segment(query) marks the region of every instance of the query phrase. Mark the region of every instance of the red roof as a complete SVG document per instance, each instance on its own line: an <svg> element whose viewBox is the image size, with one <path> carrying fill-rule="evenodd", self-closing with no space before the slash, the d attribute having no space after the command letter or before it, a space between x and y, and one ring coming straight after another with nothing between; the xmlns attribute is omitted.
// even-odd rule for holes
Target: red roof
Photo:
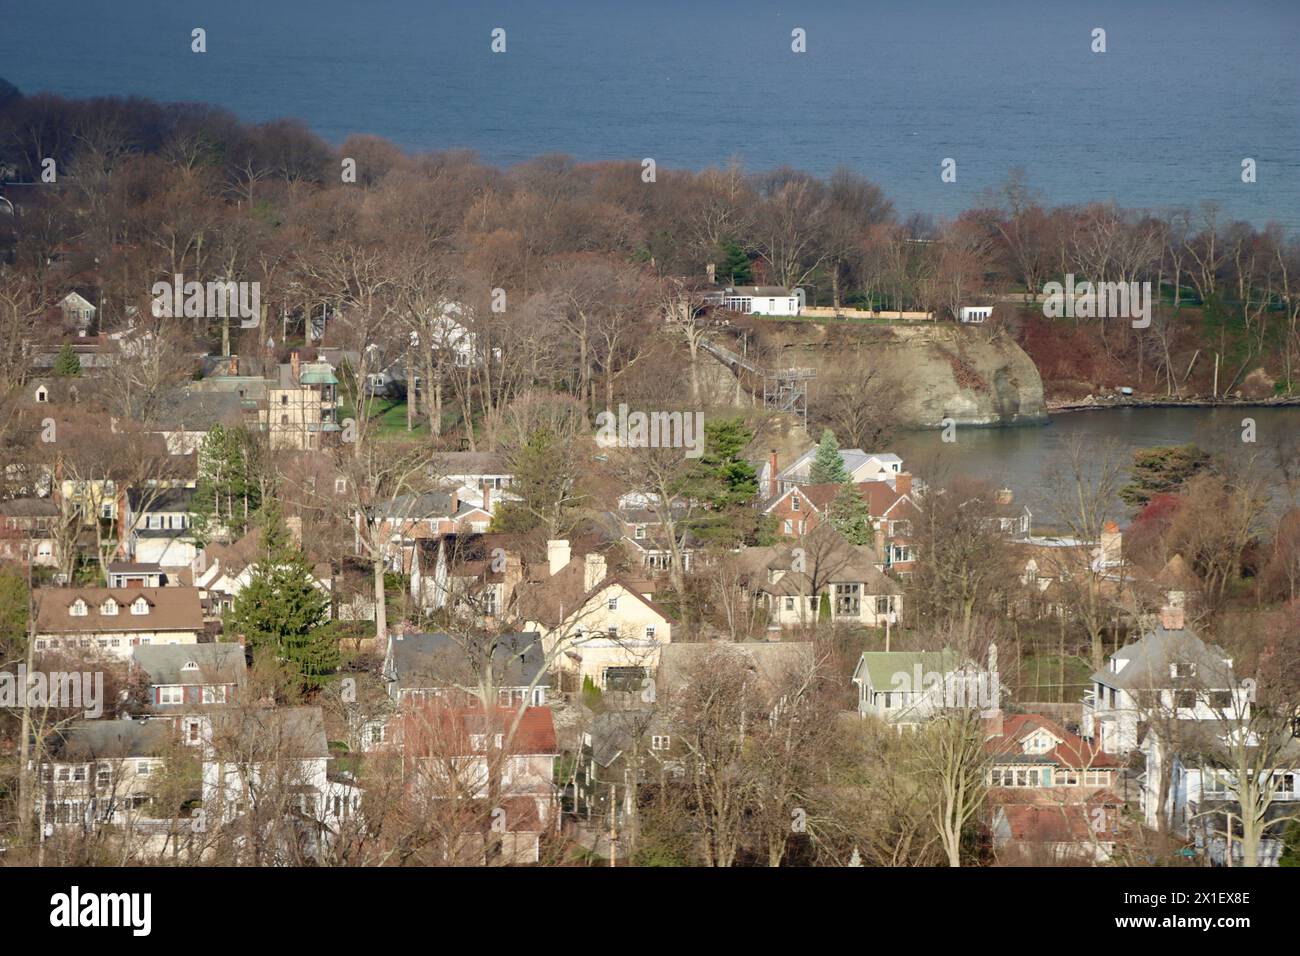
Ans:
<svg viewBox="0 0 1300 956"><path fill-rule="evenodd" d="M501 749L513 755L549 755L558 753L552 713L548 707L526 707L508 744L503 738L509 734L518 712L511 708L454 707L435 701L430 703L408 707L397 717L404 749L408 756L418 755L422 751L444 754L451 753L466 755L484 751L494 746L497 734L503 737Z"/></svg>
<svg viewBox="0 0 1300 956"><path fill-rule="evenodd" d="M1062 767L1077 769L1113 769L1122 766L1118 758L1101 750L1079 736L1068 731L1052 720L1038 715L1011 715L1003 718L1003 734L988 739L985 744L986 749L995 753L1022 753L1022 742L1041 727L1063 742L1041 756Z"/></svg>

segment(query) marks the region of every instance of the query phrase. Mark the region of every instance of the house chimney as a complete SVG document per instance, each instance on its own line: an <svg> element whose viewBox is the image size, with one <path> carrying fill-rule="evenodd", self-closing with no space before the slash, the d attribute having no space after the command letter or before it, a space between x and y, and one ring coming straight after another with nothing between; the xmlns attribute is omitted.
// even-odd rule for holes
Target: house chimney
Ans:
<svg viewBox="0 0 1300 956"><path fill-rule="evenodd" d="M585 555L584 572L584 590L589 591L597 586L607 576L606 561L603 555L593 552Z"/></svg>
<svg viewBox="0 0 1300 956"><path fill-rule="evenodd" d="M1185 620L1184 595L1182 591L1170 591L1167 595L1167 602L1160 610L1159 620L1162 627L1170 631L1177 631L1185 629Z"/></svg>
<svg viewBox="0 0 1300 956"><path fill-rule="evenodd" d="M491 513L491 486L486 478L482 480L482 489L483 499L482 504L483 510Z"/></svg>
<svg viewBox="0 0 1300 956"><path fill-rule="evenodd" d="M776 449L771 449L769 457L769 481L768 494L769 498L775 498L777 494L777 453Z"/></svg>
<svg viewBox="0 0 1300 956"><path fill-rule="evenodd" d="M873 528L873 542L877 561L881 563L886 563L887 554L884 525L884 518Z"/></svg>
<svg viewBox="0 0 1300 956"><path fill-rule="evenodd" d="M300 354L298 350L293 350L290 355L290 363L291 367L292 381L295 386L299 383L301 363Z"/></svg>
<svg viewBox="0 0 1300 956"><path fill-rule="evenodd" d="M706 266L706 270L707 282L711 285L716 284L716 263L708 263Z"/></svg>
<svg viewBox="0 0 1300 956"><path fill-rule="evenodd" d="M553 576L568 565L571 557L569 540L564 539L547 540L547 557L549 569L549 575Z"/></svg>
<svg viewBox="0 0 1300 956"><path fill-rule="evenodd" d="M1003 714L1000 708L984 713L985 721L985 730L986 738L1000 737L1004 735Z"/></svg>
<svg viewBox="0 0 1300 956"><path fill-rule="evenodd" d="M901 496L911 495L913 478L909 472L900 472L895 477L895 491Z"/></svg>
<svg viewBox="0 0 1300 956"><path fill-rule="evenodd" d="M1007 487L1004 487L997 490L995 500L998 505L1010 505L1013 501L1013 490Z"/></svg>

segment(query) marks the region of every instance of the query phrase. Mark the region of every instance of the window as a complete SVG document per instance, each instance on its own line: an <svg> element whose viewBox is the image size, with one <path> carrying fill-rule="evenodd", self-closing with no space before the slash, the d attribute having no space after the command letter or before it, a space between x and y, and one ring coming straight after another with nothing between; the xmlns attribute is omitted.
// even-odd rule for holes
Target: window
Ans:
<svg viewBox="0 0 1300 956"><path fill-rule="evenodd" d="M835 616L859 616L861 612L861 585L856 583L834 585L835 599Z"/></svg>
<svg viewBox="0 0 1300 956"><path fill-rule="evenodd" d="M786 519L783 523L783 530L785 534L793 534L793 523L791 519Z"/></svg>
<svg viewBox="0 0 1300 956"><path fill-rule="evenodd" d="M149 612L148 601L142 596L137 598L130 608L133 615L147 615Z"/></svg>
<svg viewBox="0 0 1300 956"><path fill-rule="evenodd" d="M201 723L196 720L187 721L186 732L187 743L192 744L196 744L200 742L201 736Z"/></svg>
<svg viewBox="0 0 1300 956"><path fill-rule="evenodd" d="M608 611L617 611L618 605L618 596L613 596L609 598L608 597L607 606Z"/></svg>
<svg viewBox="0 0 1300 956"><path fill-rule="evenodd" d="M1196 671L1196 667L1195 663L1185 662L1177 662L1170 665L1171 678L1186 678L1195 676Z"/></svg>
<svg viewBox="0 0 1300 956"><path fill-rule="evenodd" d="M792 510L797 511L801 509L800 497L796 494L791 497L791 504Z"/></svg>
<svg viewBox="0 0 1300 956"><path fill-rule="evenodd" d="M892 613L895 609L893 596L878 596L876 599L876 610L877 614L883 614Z"/></svg>
<svg viewBox="0 0 1300 956"><path fill-rule="evenodd" d="M39 403L48 403L48 390L43 386L36 391L36 401Z"/></svg>
<svg viewBox="0 0 1300 956"><path fill-rule="evenodd" d="M670 736L664 735L653 735L651 739L651 746L652 750L661 751L670 749Z"/></svg>
<svg viewBox="0 0 1300 956"><path fill-rule="evenodd" d="M70 607L70 616L86 616L88 612L87 606L84 600L78 598Z"/></svg>
<svg viewBox="0 0 1300 956"><path fill-rule="evenodd" d="M795 597L784 597L784 610L791 611L795 610Z"/></svg>
<svg viewBox="0 0 1300 956"><path fill-rule="evenodd" d="M96 788L100 790L108 790L111 784L111 769L108 764L102 763L98 765L96 775Z"/></svg>
<svg viewBox="0 0 1300 956"><path fill-rule="evenodd" d="M100 608L100 614L108 616L114 616L118 614L118 605L116 601L110 597L103 602Z"/></svg>
<svg viewBox="0 0 1300 956"><path fill-rule="evenodd" d="M170 685L172 686L161 686L158 690L158 702L162 705L176 705L184 703L184 689L180 686Z"/></svg>
<svg viewBox="0 0 1300 956"><path fill-rule="evenodd" d="M226 704L227 688L223 685L210 685L202 687L202 704Z"/></svg>
<svg viewBox="0 0 1300 956"><path fill-rule="evenodd" d="M607 624L606 630L607 636L611 638L618 638L618 624Z"/></svg>
<svg viewBox="0 0 1300 956"><path fill-rule="evenodd" d="M136 768L136 772L138 776L149 776L152 771L152 762L148 760L137 761Z"/></svg>
<svg viewBox="0 0 1300 956"><path fill-rule="evenodd" d="M1179 709L1189 709L1194 708L1196 704L1197 696L1194 691L1177 691L1175 694L1175 706Z"/></svg>
<svg viewBox="0 0 1300 956"><path fill-rule="evenodd" d="M282 394L280 397L280 403L283 407L288 405L288 398L287 394Z"/></svg>
<svg viewBox="0 0 1300 956"><path fill-rule="evenodd" d="M637 525L634 529L634 540L643 540L646 536L646 529L644 525Z"/></svg>
<svg viewBox="0 0 1300 956"><path fill-rule="evenodd" d="M87 777L87 768L84 766L77 766L72 769L72 781L75 783L81 783L86 781Z"/></svg>
<svg viewBox="0 0 1300 956"><path fill-rule="evenodd" d="M651 641L655 640L656 630L655 625L647 625L645 629L645 636L646 640Z"/></svg>
<svg viewBox="0 0 1300 956"><path fill-rule="evenodd" d="M1210 705L1213 709L1222 711L1229 710L1232 706L1232 696L1231 692L1225 691L1214 691L1209 693L1209 701Z"/></svg>
<svg viewBox="0 0 1300 956"><path fill-rule="evenodd" d="M334 485L336 494L344 494L347 490L347 478L339 477L334 480L336 481Z"/></svg>

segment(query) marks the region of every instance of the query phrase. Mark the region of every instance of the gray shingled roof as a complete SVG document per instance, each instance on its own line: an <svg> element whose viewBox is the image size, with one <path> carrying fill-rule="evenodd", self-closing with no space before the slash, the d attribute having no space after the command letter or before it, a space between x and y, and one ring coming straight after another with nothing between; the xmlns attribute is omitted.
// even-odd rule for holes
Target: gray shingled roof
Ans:
<svg viewBox="0 0 1300 956"><path fill-rule="evenodd" d="M476 682L471 663L462 647L448 634L442 632L394 634L390 641L392 663L397 686L402 689L443 687L453 684L469 685ZM498 687L528 687L544 668L544 655L539 634L534 631L500 635L493 654L493 678Z"/></svg>
<svg viewBox="0 0 1300 956"><path fill-rule="evenodd" d="M1212 689L1227 689L1237 683L1228 664L1229 655L1220 647L1206 644L1191 629L1169 630L1158 624L1138 640L1122 647L1112 655L1112 660L1126 662L1118 673L1107 668L1094 673L1090 679L1114 688L1137 690L1171 687L1180 680L1171 676L1170 663L1196 663L1196 676L1186 679L1201 687Z"/></svg>
<svg viewBox="0 0 1300 956"><path fill-rule="evenodd" d="M190 645L158 645L138 646L133 649L133 663L148 675L152 683L166 685L238 684L246 671L245 648L237 643L209 643ZM197 669L185 669L188 663L198 664Z"/></svg>
<svg viewBox="0 0 1300 956"><path fill-rule="evenodd" d="M171 725L166 721L108 720L74 721L56 734L46 745L52 761L66 762L106 757L142 757L155 755L166 746L171 737Z"/></svg>

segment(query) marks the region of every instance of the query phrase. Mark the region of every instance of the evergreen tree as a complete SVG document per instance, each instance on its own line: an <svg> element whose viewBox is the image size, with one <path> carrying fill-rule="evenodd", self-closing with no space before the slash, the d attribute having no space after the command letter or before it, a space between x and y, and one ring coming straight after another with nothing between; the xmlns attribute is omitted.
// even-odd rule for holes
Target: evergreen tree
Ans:
<svg viewBox="0 0 1300 956"><path fill-rule="evenodd" d="M736 240L728 238L720 244L720 260L717 264L716 275L718 281L726 284L740 286L752 284L753 280L751 263L747 253Z"/></svg>
<svg viewBox="0 0 1300 956"><path fill-rule="evenodd" d="M219 528L227 528L234 537L242 537L248 526L250 517L261 505L261 487L255 479L252 449L248 434L241 428L227 429L215 424L204 439L199 451L199 473L193 504L195 518L191 532L201 544L205 544Z"/></svg>
<svg viewBox="0 0 1300 956"><path fill-rule="evenodd" d="M707 510L691 520L690 529L700 539L732 547L755 537L757 516L751 506L758 490L757 474L752 464L742 456L754 435L741 418L711 420L706 423L704 449L700 458L696 460L682 488L683 494L704 504Z"/></svg>
<svg viewBox="0 0 1300 956"><path fill-rule="evenodd" d="M815 484L824 484L829 483L842 484L849 480L849 476L845 468L839 445L831 429L824 429L810 471L810 481Z"/></svg>
<svg viewBox="0 0 1300 956"><path fill-rule="evenodd" d="M741 418L708 421L705 425L705 438L703 454L695 463L684 491L692 497L704 502L713 510L723 510L751 503L758 490L757 474L752 464L743 457L743 452L754 436Z"/></svg>
<svg viewBox="0 0 1300 956"><path fill-rule="evenodd" d="M1212 465L1211 456L1192 443L1179 446L1166 446L1139 450L1134 453L1134 464L1131 471L1132 481L1119 490L1119 497L1128 504L1140 509L1150 502L1153 497L1162 494L1179 492L1187 481Z"/></svg>
<svg viewBox="0 0 1300 956"><path fill-rule="evenodd" d="M20 657L25 653L28 635L29 609L29 593L26 580L16 565L0 566L0 661L6 661Z"/></svg>
<svg viewBox="0 0 1300 956"><path fill-rule="evenodd" d="M874 536L869 506L857 487L850 482L844 482L832 503L829 516L832 527L852 545L870 545L873 541Z"/></svg>
<svg viewBox="0 0 1300 956"><path fill-rule="evenodd" d="M54 375L58 377L78 377L81 373L81 363L73 348L70 344L64 344L58 354L53 369Z"/></svg>
<svg viewBox="0 0 1300 956"><path fill-rule="evenodd" d="M320 687L322 677L336 669L340 661L337 635L328 615L330 603L328 596L313 580L307 558L291 539L277 508L273 504L261 515L262 553L249 584L239 593L227 622L227 632L234 634L243 634L255 653L262 651L295 668L305 688Z"/></svg>

